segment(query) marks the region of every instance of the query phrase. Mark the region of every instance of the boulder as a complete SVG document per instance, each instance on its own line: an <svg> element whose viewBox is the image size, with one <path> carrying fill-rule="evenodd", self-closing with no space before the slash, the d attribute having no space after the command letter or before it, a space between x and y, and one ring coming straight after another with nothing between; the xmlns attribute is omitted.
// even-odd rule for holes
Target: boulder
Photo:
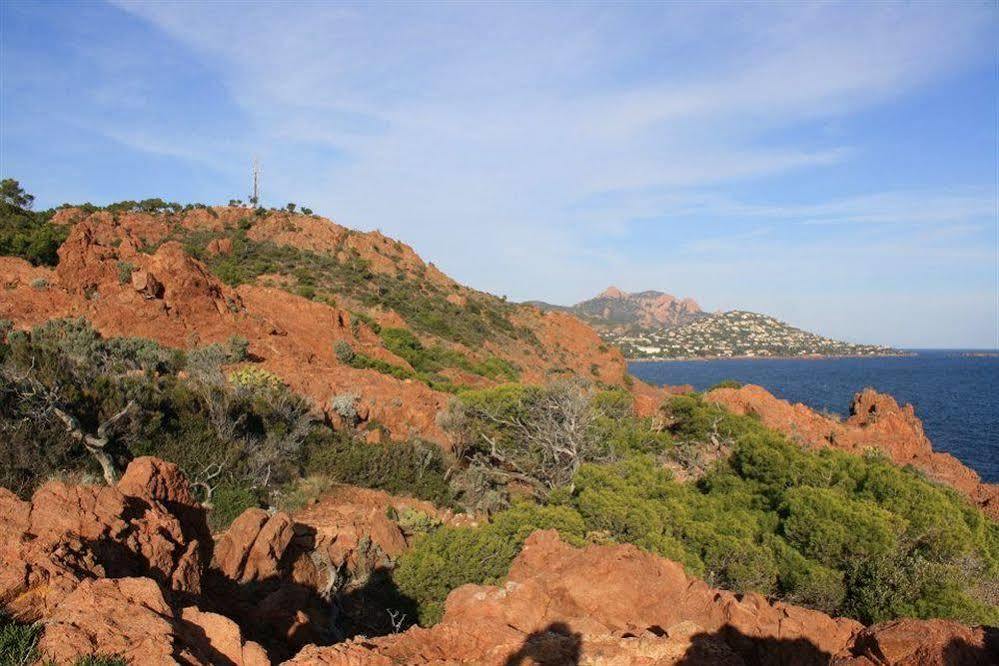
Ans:
<svg viewBox="0 0 999 666"><path fill-rule="evenodd" d="M528 539L502 587L466 585L449 594L443 620L431 629L412 628L402 633L374 639L357 639L326 648L306 648L289 664L436 663L475 664L570 664L820 664L847 647L862 627L859 623L780 603L771 604L758 595L739 596L712 588L687 576L680 565L628 546L591 546L578 550L561 541L555 532L537 532Z"/></svg>
<svg viewBox="0 0 999 666"><path fill-rule="evenodd" d="M901 619L868 627L859 634L850 649L839 655L832 662L832 666L873 666L885 664L893 666L970 666L999 663L999 629L986 627L968 627L954 621Z"/></svg>
<svg viewBox="0 0 999 666"><path fill-rule="evenodd" d="M148 576L176 593L195 595L201 590L201 574L210 553L210 541L204 521L204 513L192 499L185 480L175 466L142 457L131 464L118 487L75 485L52 481L37 489L30 502L23 502L8 492L0 493L0 558L5 564L0 577L0 602L8 612L32 622L47 614L83 579L106 576L111 578Z"/></svg>

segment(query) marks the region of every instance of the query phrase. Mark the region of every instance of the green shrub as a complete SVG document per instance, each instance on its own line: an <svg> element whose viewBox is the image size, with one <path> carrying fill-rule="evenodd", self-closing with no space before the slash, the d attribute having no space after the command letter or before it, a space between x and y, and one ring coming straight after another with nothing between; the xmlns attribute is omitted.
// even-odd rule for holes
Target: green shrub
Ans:
<svg viewBox="0 0 999 666"><path fill-rule="evenodd" d="M70 225L54 225L49 223L54 211L34 212L30 210L34 197L24 192L16 180L4 179L0 184L0 255L21 257L36 266L40 265L55 266L58 262L58 249L68 236L70 229Z"/></svg>
<svg viewBox="0 0 999 666"><path fill-rule="evenodd" d="M212 507L208 514L209 527L216 533L224 530L240 515L246 510L260 506L260 498L251 488L244 486L238 486L230 483L226 483L214 489L211 501Z"/></svg>
<svg viewBox="0 0 999 666"><path fill-rule="evenodd" d="M417 442L393 442L385 444L367 443L347 433L335 433L328 431L316 431L307 439L305 467L306 473L325 475L337 482L385 490L389 492L406 494L442 505L450 504L451 491L447 481L447 463L439 446Z"/></svg>
<svg viewBox="0 0 999 666"><path fill-rule="evenodd" d="M343 363L350 365L352 364L355 358L356 354L352 346L345 340L338 340L334 346L334 352L338 360Z"/></svg>
<svg viewBox="0 0 999 666"><path fill-rule="evenodd" d="M726 379L719 382L712 386L708 390L709 392L716 389L740 389L745 385L741 382L736 380L730 379Z"/></svg>
<svg viewBox="0 0 999 666"><path fill-rule="evenodd" d="M678 483L655 456L631 448L618 462L583 464L571 485L549 494L548 501L582 522L586 534L599 541L626 542L677 561L713 585L739 591L755 591L868 623L903 617L948 617L970 624L994 624L999 618L993 591L999 583L999 526L951 490L930 483L910 470L899 468L877 455L858 456L830 449L814 451L800 448L752 418L723 413L694 395L668 404L671 431L697 446L697 438L728 438L731 454L694 482ZM406 585L432 618L439 610L443 590L429 580L431 566L443 567L445 579L455 583L493 581L503 577L490 560L461 559L456 550L486 548L501 552L504 563L517 544L490 524L482 534L438 532L416 547L420 554L405 573ZM496 392L462 394L461 398L489 402L502 418L517 414L528 388L506 387ZM610 414L627 403L611 393L602 397ZM503 522L506 511L494 515L494 525Z"/></svg>
<svg viewBox="0 0 999 666"><path fill-rule="evenodd" d="M118 276L119 284L125 285L131 281L132 275L135 269L134 265L125 261L119 261L117 265L118 269Z"/></svg>
<svg viewBox="0 0 999 666"><path fill-rule="evenodd" d="M585 528L578 514L566 507L546 507L525 504L516 506L497 516L494 522L479 528L460 528L446 527L421 538L411 550L400 557L394 576L401 592L418 603L420 623L425 626L437 622L442 614L444 600L450 591L464 584L492 584L504 578L527 536L539 529L556 529L568 540L580 546Z"/></svg>
<svg viewBox="0 0 999 666"><path fill-rule="evenodd" d="M128 662L122 657L110 655L91 655L79 658L74 662L74 666L128 666Z"/></svg>
<svg viewBox="0 0 999 666"><path fill-rule="evenodd" d="M35 624L30 625L17 622L0 613L0 663L4 666L29 666L38 660L37 644L42 630L41 625Z"/></svg>

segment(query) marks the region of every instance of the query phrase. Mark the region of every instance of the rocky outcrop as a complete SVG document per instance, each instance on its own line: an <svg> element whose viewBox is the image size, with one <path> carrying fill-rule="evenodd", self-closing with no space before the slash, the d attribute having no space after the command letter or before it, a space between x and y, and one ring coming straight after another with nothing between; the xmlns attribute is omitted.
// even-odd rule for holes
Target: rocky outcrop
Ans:
<svg viewBox="0 0 999 666"><path fill-rule="evenodd" d="M201 574L210 540L205 545L204 512L193 503L184 505L189 496L178 495L173 501L157 482L165 474L179 474L174 466L141 458L132 464L119 486L74 486L52 481L37 490L30 502L22 502L10 493L0 494L0 530L0 558L6 565L0 578L0 598L10 615L31 622L49 614L83 578L141 576L150 577L171 591L194 596L201 591Z"/></svg>
<svg viewBox="0 0 999 666"><path fill-rule="evenodd" d="M58 663L72 663L78 655L97 653L119 654L136 664L217 664L221 653L232 663L253 666L270 663L261 647L242 640L240 629L232 620L203 613L192 605L202 597L204 576L212 550L204 514L176 466L150 457L135 459L116 486L75 486L53 481L41 487L27 502L2 489L0 494L0 610L23 622L43 621L45 627L39 646L42 655Z"/></svg>
<svg viewBox="0 0 999 666"><path fill-rule="evenodd" d="M294 516L254 509L244 512L217 540L212 568L206 587L211 606L239 620L242 626L267 628L261 634L250 634L266 645L272 654L282 654L310 643L328 644L354 629L388 631L388 620L383 606L368 599L390 592L391 582L385 575L393 560L407 548L413 535L388 514L407 516L415 512L444 524L473 524L469 517L438 510L427 502L394 496L378 491L344 486L337 487Z"/></svg>
<svg viewBox="0 0 999 666"><path fill-rule="evenodd" d="M605 335L659 331L694 321L705 314L693 298L678 298L670 294L652 290L634 293L627 293L612 285L595 297L567 307L556 306L535 300L532 304L546 311L567 311L581 318Z"/></svg>
<svg viewBox="0 0 999 666"><path fill-rule="evenodd" d="M150 578L85 579L45 619L45 629L38 648L44 657L60 664L74 663L79 655L102 654L119 656L131 664L167 665L176 664L204 665L231 664L242 666L268 666L271 661L261 646L244 640L239 625L224 616L203 612L195 607L187 607L178 612L166 601L160 588Z"/></svg>
<svg viewBox="0 0 999 666"><path fill-rule="evenodd" d="M886 663L895 666L948 666L995 663L999 663L999 629L986 627L967 627L957 622L945 620L922 620L902 619L869 627L858 635L850 649L833 660L832 666L878 666Z"/></svg>
<svg viewBox="0 0 999 666"><path fill-rule="evenodd" d="M983 483L978 474L949 454L934 451L912 406L900 407L892 397L867 389L855 395L848 420L840 421L821 414L800 403L793 404L777 398L761 387L747 384L739 389L723 388L714 390L705 395L706 400L723 406L737 414L753 414L759 416L764 425L784 433L793 440L807 446L830 447L856 453L872 448L882 452L898 465L911 465L925 473L930 479L953 487L994 519L999 519L999 485Z"/></svg>
<svg viewBox="0 0 999 666"><path fill-rule="evenodd" d="M680 565L627 546L590 546L579 550L562 542L554 532L537 532L529 538L502 587L466 585L449 594L443 621L430 629L412 628L400 634L373 639L358 639L323 648L309 646L288 663L344 666L358 664L612 664L617 665L828 664L835 654L846 660L867 658L865 654L884 655L876 664L910 664L905 659L936 654L932 645L967 645L963 648L944 648L957 664L987 663L989 654L983 628L971 629L951 623L909 621L912 628L904 647L890 648L877 643L891 643L899 632L887 625L865 629L857 622L781 603L771 603L756 594L738 595L708 587L704 582L687 577ZM935 631L919 633L921 623ZM867 663L842 661L844 665Z"/></svg>

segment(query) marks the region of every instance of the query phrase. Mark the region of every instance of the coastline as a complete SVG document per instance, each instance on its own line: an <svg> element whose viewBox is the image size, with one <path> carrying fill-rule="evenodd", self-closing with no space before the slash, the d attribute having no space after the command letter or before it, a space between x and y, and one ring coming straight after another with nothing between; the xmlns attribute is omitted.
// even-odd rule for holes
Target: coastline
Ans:
<svg viewBox="0 0 999 666"><path fill-rule="evenodd" d="M902 358L918 356L919 352L900 352L898 353L874 354L845 354L823 355L797 355L763 356L703 356L681 357L663 357L625 358L626 362L631 363L711 361L730 360L817 360L863 358Z"/></svg>

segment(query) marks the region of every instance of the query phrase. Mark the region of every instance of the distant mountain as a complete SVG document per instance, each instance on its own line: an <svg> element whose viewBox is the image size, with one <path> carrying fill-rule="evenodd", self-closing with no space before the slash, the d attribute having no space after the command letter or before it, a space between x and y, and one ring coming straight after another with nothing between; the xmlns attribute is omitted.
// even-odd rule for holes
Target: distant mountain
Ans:
<svg viewBox="0 0 999 666"><path fill-rule="evenodd" d="M855 344L835 340L793 327L772 317L747 311L730 311L705 316L684 325L657 332L631 336L620 336L613 340L628 358L667 358L758 357L841 356L873 356L901 354L899 350L884 346Z"/></svg>
<svg viewBox="0 0 999 666"><path fill-rule="evenodd" d="M696 301L690 298L681 299L666 293L652 290L635 293L628 293L612 286L595 297L572 306L559 306L537 301L530 302L543 310L555 310L569 312L584 320L604 336L635 335L652 332L683 325L706 316Z"/></svg>

